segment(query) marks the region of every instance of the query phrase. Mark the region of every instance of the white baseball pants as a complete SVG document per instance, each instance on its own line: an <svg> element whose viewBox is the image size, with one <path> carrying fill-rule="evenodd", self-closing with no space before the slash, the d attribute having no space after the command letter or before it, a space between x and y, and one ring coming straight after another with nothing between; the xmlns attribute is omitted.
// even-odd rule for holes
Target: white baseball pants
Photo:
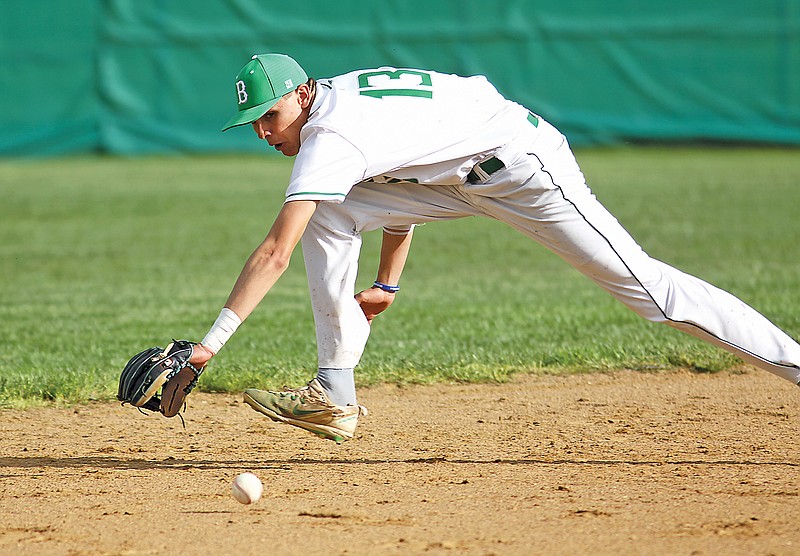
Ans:
<svg viewBox="0 0 800 556"><path fill-rule="evenodd" d="M732 352L747 362L797 384L800 380L800 344L738 298L703 281L649 257L590 191L564 136L543 120L527 149L528 161L499 171L483 184L456 186L427 186L412 184L358 184L341 204L321 202L303 237L302 243L315 319L320 367L349 368L357 366L371 330L354 297L362 231L471 216L485 216L501 220L548 248L645 319L666 324Z"/></svg>

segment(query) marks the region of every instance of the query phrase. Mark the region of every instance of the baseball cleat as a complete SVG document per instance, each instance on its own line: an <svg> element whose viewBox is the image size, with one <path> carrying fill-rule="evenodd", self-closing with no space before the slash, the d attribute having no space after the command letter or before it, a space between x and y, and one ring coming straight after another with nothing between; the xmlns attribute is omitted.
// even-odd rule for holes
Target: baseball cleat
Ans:
<svg viewBox="0 0 800 556"><path fill-rule="evenodd" d="M352 438L360 415L367 416L366 408L356 405L339 406L332 403L317 379L313 379L306 386L293 389L288 388L279 392L248 389L243 394L243 400L255 410L278 422L287 423L307 430L323 438L335 441L338 444Z"/></svg>

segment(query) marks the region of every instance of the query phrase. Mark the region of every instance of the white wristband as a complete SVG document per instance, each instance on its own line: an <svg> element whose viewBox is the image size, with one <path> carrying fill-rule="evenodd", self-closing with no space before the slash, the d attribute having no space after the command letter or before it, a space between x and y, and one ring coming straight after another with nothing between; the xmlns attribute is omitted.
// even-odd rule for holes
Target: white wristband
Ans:
<svg viewBox="0 0 800 556"><path fill-rule="evenodd" d="M209 331L201 342L201 344L208 348L215 354L219 351L230 338L242 322L240 318L231 309L223 308Z"/></svg>

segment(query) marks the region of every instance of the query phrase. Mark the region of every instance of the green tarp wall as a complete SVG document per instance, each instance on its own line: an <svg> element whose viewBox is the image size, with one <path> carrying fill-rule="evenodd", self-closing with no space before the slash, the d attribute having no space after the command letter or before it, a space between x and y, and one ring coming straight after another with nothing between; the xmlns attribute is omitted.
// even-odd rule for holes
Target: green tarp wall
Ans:
<svg viewBox="0 0 800 556"><path fill-rule="evenodd" d="M575 145L633 141L737 141L800 144L800 0L674 0L670 2L609 0L505 1L436 0L272 2L265 0L4 0L0 8L0 155L47 155L101 151L120 154L264 150L246 127L222 134L218 130L234 109L233 77L254 52L289 52L315 77L324 77L363 67L386 65L427 68L462 74L485 74L505 94L544 116L564 131Z"/></svg>

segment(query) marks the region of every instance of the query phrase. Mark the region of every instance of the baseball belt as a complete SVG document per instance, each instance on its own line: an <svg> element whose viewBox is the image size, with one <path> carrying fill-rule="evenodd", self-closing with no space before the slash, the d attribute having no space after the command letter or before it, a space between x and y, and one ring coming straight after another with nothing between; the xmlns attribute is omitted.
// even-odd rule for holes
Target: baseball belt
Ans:
<svg viewBox="0 0 800 556"><path fill-rule="evenodd" d="M477 184L486 182L492 174L505 167L504 163L495 157L492 157L474 166L467 176L467 182L471 184Z"/></svg>
<svg viewBox="0 0 800 556"><path fill-rule="evenodd" d="M492 157L474 166L472 170L468 173L466 181L471 184L477 184L486 182L492 174L505 167L504 163L495 157ZM529 111L527 119L534 127L538 127L539 119L535 114Z"/></svg>

